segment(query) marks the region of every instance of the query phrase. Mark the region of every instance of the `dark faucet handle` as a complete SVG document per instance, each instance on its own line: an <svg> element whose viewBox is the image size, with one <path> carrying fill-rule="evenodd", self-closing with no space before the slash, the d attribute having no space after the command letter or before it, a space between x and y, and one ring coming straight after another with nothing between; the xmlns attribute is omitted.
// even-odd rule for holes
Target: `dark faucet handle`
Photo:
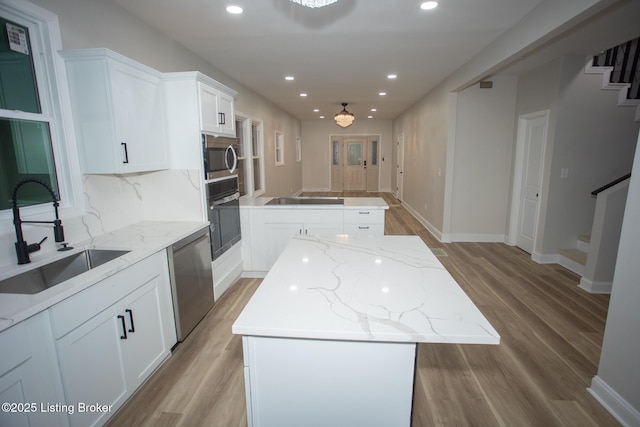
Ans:
<svg viewBox="0 0 640 427"><path fill-rule="evenodd" d="M27 249L28 253L31 253L37 251L41 249L41 245L47 238L47 236L45 236L40 242L27 245Z"/></svg>
<svg viewBox="0 0 640 427"><path fill-rule="evenodd" d="M54 222L54 232L55 242L64 242L65 240L64 232L61 220L57 219Z"/></svg>

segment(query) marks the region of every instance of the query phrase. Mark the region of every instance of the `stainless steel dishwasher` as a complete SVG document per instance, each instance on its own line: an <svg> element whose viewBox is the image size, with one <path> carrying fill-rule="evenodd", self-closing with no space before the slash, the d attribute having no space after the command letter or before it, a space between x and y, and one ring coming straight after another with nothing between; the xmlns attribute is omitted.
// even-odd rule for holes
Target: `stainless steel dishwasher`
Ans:
<svg viewBox="0 0 640 427"><path fill-rule="evenodd" d="M209 229L205 228L179 241L168 248L169 268L177 336L178 341L183 341L214 305L213 282L210 243Z"/></svg>

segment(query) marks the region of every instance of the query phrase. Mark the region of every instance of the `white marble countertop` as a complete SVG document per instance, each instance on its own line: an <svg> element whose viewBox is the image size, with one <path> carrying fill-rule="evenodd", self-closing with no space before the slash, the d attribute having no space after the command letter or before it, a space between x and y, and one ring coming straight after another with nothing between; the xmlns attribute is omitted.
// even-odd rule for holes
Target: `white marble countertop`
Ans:
<svg viewBox="0 0 640 427"><path fill-rule="evenodd" d="M208 222L160 222L149 221L136 224L81 242L75 242L70 245L74 247L72 251L32 255L32 262L26 265L6 267L0 270L0 280L33 269L50 262L90 248L129 250L131 252L88 271L53 287L36 294L0 294L0 331L20 322L83 290L137 262L208 226Z"/></svg>
<svg viewBox="0 0 640 427"><path fill-rule="evenodd" d="M304 236L293 238L267 275L232 327L233 333L242 335L359 341L499 344L500 336L420 238L416 236L341 236L328 237Z"/></svg>
<svg viewBox="0 0 640 427"><path fill-rule="evenodd" d="M286 205L265 205L275 197L257 197L255 198L240 198L240 207L245 208L285 209L344 209L388 209L389 207L385 201L379 197L343 197L344 204L329 204L325 205L319 204L304 204L296 205L292 204Z"/></svg>

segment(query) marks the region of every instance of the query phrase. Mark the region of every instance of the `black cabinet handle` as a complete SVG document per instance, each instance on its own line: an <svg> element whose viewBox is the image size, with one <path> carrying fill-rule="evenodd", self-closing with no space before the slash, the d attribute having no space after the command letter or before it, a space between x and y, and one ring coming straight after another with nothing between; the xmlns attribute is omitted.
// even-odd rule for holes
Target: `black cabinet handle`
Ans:
<svg viewBox="0 0 640 427"><path fill-rule="evenodd" d="M121 145L123 148L124 158L123 163L127 164L128 163L129 163L128 155L127 144L123 142Z"/></svg>
<svg viewBox="0 0 640 427"><path fill-rule="evenodd" d="M128 329L128 332L133 333L135 333L135 330L133 317L132 310L130 309L126 309L125 312L129 314L129 316L131 327L132 328Z"/></svg>
<svg viewBox="0 0 640 427"><path fill-rule="evenodd" d="M359 211L359 214L365 214L367 215L371 213L368 211Z"/></svg>
<svg viewBox="0 0 640 427"><path fill-rule="evenodd" d="M221 125L225 125L226 123L226 118L225 113L220 112L219 115L219 124Z"/></svg>
<svg viewBox="0 0 640 427"><path fill-rule="evenodd" d="M127 331L125 321L125 317L122 315L118 315L117 317L121 320L122 324L122 327L123 335L120 336L120 339L127 339Z"/></svg>
<svg viewBox="0 0 640 427"><path fill-rule="evenodd" d="M369 228L369 226L359 226L358 228L362 230L368 230Z"/></svg>

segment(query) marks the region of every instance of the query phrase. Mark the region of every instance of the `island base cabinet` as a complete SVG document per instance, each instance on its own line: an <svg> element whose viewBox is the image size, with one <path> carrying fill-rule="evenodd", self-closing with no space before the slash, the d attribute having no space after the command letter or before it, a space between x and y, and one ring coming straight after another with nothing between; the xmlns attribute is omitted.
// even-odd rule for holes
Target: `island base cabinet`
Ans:
<svg viewBox="0 0 640 427"><path fill-rule="evenodd" d="M299 339L244 336L243 343L248 425L253 427L322 426L410 426L411 416L416 348L416 343L395 343Z"/></svg>

